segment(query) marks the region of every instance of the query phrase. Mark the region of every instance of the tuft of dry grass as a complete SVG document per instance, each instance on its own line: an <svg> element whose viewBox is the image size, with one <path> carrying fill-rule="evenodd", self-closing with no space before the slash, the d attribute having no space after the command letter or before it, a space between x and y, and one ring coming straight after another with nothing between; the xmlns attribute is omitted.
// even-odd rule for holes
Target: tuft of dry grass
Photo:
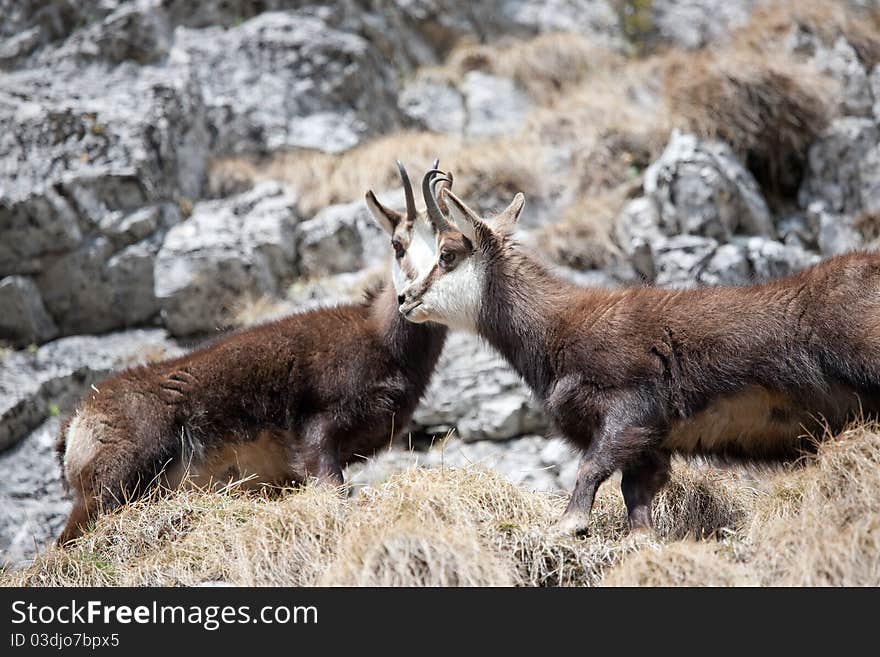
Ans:
<svg viewBox="0 0 880 657"><path fill-rule="evenodd" d="M807 149L827 125L829 118L830 83L811 67L784 56L731 50L720 53L703 53L686 56L669 56L666 74L666 90L671 111L681 127L704 137L721 139L729 144L754 175L766 193L779 197L790 196L795 193L802 177Z"/></svg>

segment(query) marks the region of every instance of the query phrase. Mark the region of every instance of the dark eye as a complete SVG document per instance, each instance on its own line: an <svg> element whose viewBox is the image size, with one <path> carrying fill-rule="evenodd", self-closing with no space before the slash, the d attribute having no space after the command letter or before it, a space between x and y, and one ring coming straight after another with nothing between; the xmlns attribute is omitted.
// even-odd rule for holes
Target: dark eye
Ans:
<svg viewBox="0 0 880 657"><path fill-rule="evenodd" d="M397 240L392 240L392 246L395 252L395 256L398 258L402 258L405 252L403 245Z"/></svg>
<svg viewBox="0 0 880 657"><path fill-rule="evenodd" d="M451 266L455 262L456 258L456 254L454 251L450 251L442 251L439 258L441 263L445 266Z"/></svg>

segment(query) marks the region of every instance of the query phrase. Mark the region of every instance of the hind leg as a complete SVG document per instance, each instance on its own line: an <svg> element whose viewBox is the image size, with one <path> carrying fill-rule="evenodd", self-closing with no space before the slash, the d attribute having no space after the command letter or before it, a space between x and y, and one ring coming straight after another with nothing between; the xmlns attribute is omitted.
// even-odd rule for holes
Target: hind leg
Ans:
<svg viewBox="0 0 880 657"><path fill-rule="evenodd" d="M82 536L91 519L91 515L84 501L81 497L77 496L66 523L55 544L61 547L73 540Z"/></svg>
<svg viewBox="0 0 880 657"><path fill-rule="evenodd" d="M649 530L653 528L653 523L651 513L651 505L653 498L668 480L670 464L670 457L668 453L657 450L649 450L623 470L622 476L621 487L628 513L628 524L630 531L643 530Z"/></svg>

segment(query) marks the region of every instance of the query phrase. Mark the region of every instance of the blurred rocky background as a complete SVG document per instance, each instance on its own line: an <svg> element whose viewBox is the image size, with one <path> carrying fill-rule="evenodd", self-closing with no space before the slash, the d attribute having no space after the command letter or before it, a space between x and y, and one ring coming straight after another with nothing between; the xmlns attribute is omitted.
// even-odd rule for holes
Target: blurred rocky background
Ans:
<svg viewBox="0 0 880 657"><path fill-rule="evenodd" d="M339 2L267 0L0 0L0 561L18 562L56 533L68 508L51 447L62 417L88 387L115 369L172 355L219 333L319 304L354 299L387 268L388 245L370 221L361 199L371 187L389 204L404 204L392 162L401 157L413 173L425 170L435 156L456 174L456 190L483 212L499 210L520 190L528 197L520 237L568 277L587 286L743 284L793 272L828 256L873 244L880 236L880 11L876 0L485 0L346 0ZM430 390L402 444L347 473L354 484L375 482L407 464L482 463L527 486L548 491L571 486L577 462L558 438L515 374L490 350L471 336L452 334Z"/></svg>

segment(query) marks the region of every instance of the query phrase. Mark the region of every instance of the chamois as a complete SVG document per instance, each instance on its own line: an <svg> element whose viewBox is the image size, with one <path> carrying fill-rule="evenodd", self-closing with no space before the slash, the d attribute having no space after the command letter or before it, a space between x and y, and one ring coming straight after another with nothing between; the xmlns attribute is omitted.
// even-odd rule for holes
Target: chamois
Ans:
<svg viewBox="0 0 880 657"><path fill-rule="evenodd" d="M554 531L564 534L585 532L597 487L619 469L630 529L652 528L651 500L667 481L671 454L706 455L746 459L788 460L816 446L812 436L827 427L836 432L857 415L874 416L880 409L880 254L860 252L835 257L789 277L753 285L679 290L643 286L621 289L584 289L557 277L511 237L525 201L520 193L495 220L483 220L447 188L439 193L449 215L429 201L428 214L437 237L434 263L400 295L400 312L412 322L432 321L477 332L507 359L541 401L558 429L582 454L575 489ZM423 189L444 179L435 170L424 177Z"/></svg>
<svg viewBox="0 0 880 657"><path fill-rule="evenodd" d="M317 309L232 334L182 357L125 371L100 383L61 428L57 449L64 477L74 497L74 507L59 539L60 545L79 536L94 517L161 483L175 489L185 481L203 486L250 478L251 485L281 485L301 483L312 478L339 486L343 483L342 468L354 459L372 454L404 430L430 379L445 340L446 328L435 324L419 326L407 322L398 314L397 293L416 276L420 259L432 258L429 228L424 225L424 237L418 236L417 223L426 221L415 205L412 187L403 165L397 162L406 197L406 214L384 207L370 190L365 200L376 222L389 234L394 252L391 281L364 303Z"/></svg>

